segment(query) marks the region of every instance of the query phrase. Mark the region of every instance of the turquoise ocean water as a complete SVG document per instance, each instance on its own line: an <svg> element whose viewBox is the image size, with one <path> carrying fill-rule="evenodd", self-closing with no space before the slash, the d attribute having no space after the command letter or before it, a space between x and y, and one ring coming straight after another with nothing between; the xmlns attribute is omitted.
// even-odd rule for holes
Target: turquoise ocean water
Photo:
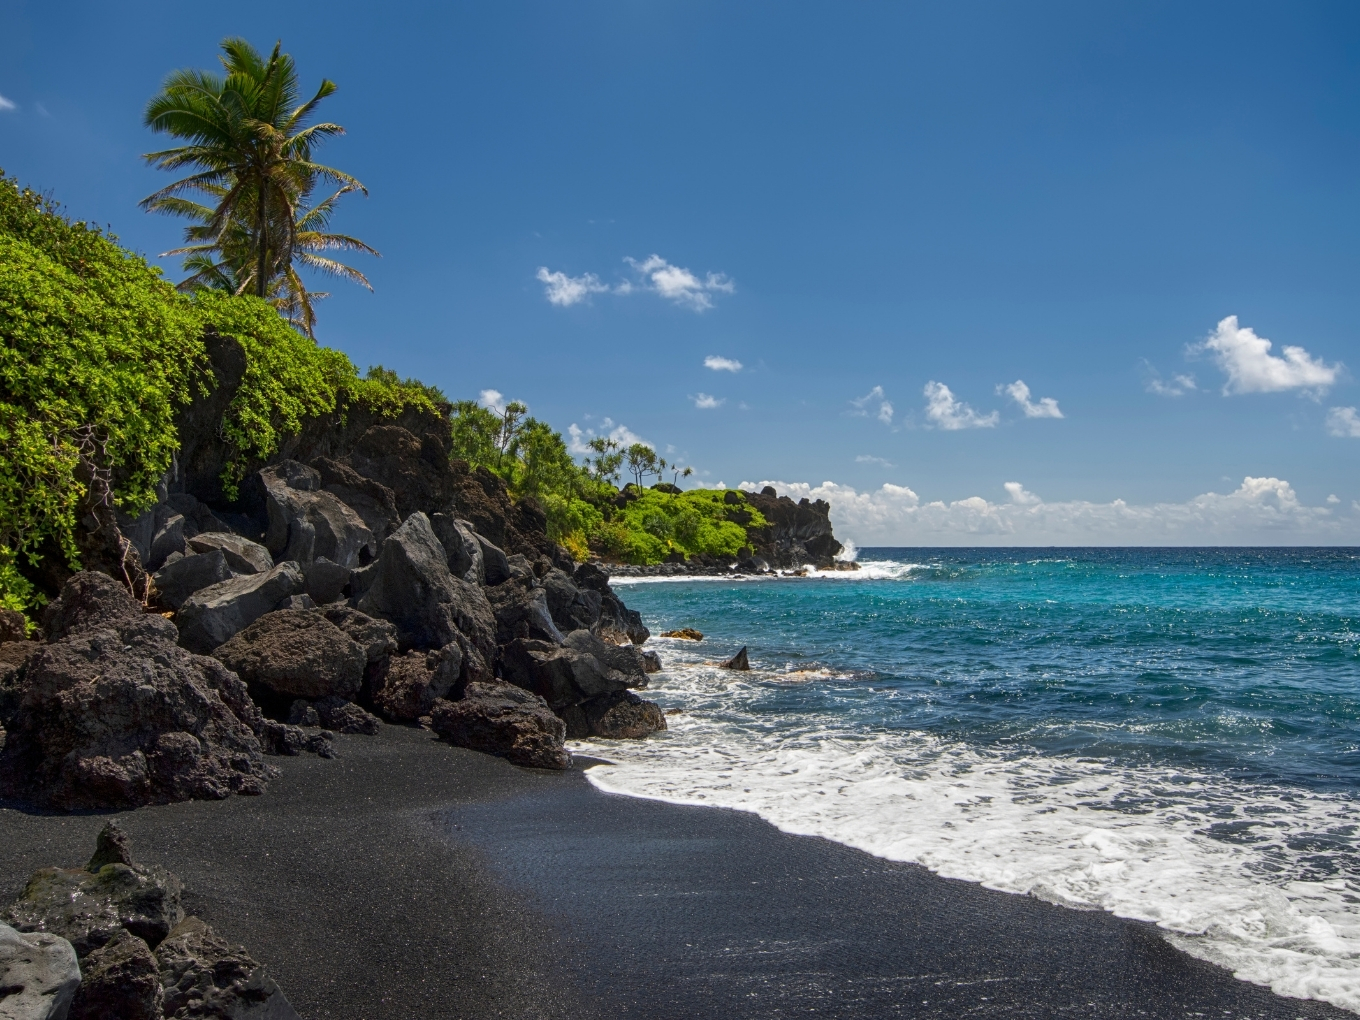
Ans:
<svg viewBox="0 0 1360 1020"><path fill-rule="evenodd" d="M648 693L669 712L669 731L643 742L589 742L575 747L613 763L587 772L593 783L610 792L753 811L786 831L816 835L1001 890L1158 923L1176 945L1284 994L1320 998L1360 1012L1360 549L994 550L862 549L863 570L800 578L615 582L654 632L690 625L706 633L702 643L653 638L666 666ZM715 664L745 643L754 669L737 675Z"/></svg>

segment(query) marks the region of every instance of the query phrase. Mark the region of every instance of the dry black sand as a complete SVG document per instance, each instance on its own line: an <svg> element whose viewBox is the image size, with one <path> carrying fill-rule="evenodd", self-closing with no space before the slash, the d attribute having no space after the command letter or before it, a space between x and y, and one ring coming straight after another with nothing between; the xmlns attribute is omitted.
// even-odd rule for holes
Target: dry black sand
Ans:
<svg viewBox="0 0 1360 1020"><path fill-rule="evenodd" d="M266 962L303 1018L692 1018L989 1016L993 1017L1354 1017L1319 1003L1281 998L1174 950L1151 927L940 879L917 867L888 863L826 841L783 834L750 815L603 796L581 774L533 772L435 742L425 732L387 727L378 738L339 737L340 760L286 759L267 796L149 808L118 814L142 860L164 864L185 879L187 907ZM31 870L51 864L78 865L88 858L103 816L44 816L0 808L0 896L14 896Z"/></svg>

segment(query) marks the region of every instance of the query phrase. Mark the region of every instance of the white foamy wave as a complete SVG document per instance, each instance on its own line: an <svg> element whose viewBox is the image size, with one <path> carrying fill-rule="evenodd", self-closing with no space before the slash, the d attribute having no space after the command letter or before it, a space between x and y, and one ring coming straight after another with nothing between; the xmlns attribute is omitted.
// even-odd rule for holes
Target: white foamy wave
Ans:
<svg viewBox="0 0 1360 1020"><path fill-rule="evenodd" d="M1351 798L1264 785L1235 784L1215 775L1121 766L1098 760L990 752L916 732L868 732L826 716L784 717L777 729L759 711L762 685L834 678L817 670L735 676L702 661L699 646L664 641L666 658L680 664L658 678L654 696L668 712L669 731L643 741L580 742L573 749L613 762L587 771L591 783L605 791L678 803L720 806L753 812L786 832L825 837L891 860L919 863L943 876L980 882L986 887L1157 923L1179 947L1284 995L1320 999L1360 1013L1360 881L1354 873L1316 876L1309 865L1316 837L1353 834L1360 825L1360 804Z"/></svg>

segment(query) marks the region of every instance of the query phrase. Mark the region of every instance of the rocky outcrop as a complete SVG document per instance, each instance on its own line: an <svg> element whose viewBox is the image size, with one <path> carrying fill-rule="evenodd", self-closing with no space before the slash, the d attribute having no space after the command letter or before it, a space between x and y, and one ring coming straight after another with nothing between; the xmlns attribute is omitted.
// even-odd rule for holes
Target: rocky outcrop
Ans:
<svg viewBox="0 0 1360 1020"><path fill-rule="evenodd" d="M350 700L357 696L362 685L368 657L365 649L317 610L282 610L266 614L214 650L213 656L238 675L257 695L257 701L270 696L286 699L288 703L299 698L311 700L333 697Z"/></svg>
<svg viewBox="0 0 1360 1020"><path fill-rule="evenodd" d="M206 655L291 596L301 593L304 587L304 579L298 564L292 561L284 561L265 573L237 577L212 585L193 594L181 606L175 620L183 646Z"/></svg>
<svg viewBox="0 0 1360 1020"><path fill-rule="evenodd" d="M236 574L250 574L267 572L275 566L274 561L268 549L264 546L238 535L222 532L208 532L188 539L186 551L203 554L217 550L221 551L229 568Z"/></svg>
<svg viewBox="0 0 1360 1020"><path fill-rule="evenodd" d="M256 732L261 720L240 679L215 660L193 654L177 645L174 624L141 608L116 581L104 575L85 572L73 576L45 617L46 630L56 638L31 654L19 683L0 762L0 786L12 796L63 809L125 807L195 798L216 799L235 793L260 793L273 771L263 762Z"/></svg>
<svg viewBox="0 0 1360 1020"><path fill-rule="evenodd" d="M779 496L773 486L767 486L759 492L744 492L746 502L759 511L768 523L763 528L747 528L754 554L775 568L795 568L805 565L828 570L843 547L834 537L829 519L830 505L823 500L809 501L806 497L795 503L788 496Z"/></svg>
<svg viewBox="0 0 1360 1020"><path fill-rule="evenodd" d="M586 725L586 732L580 735L609 739L624 739L641 738L667 728L664 714L656 703L642 699L630 691L624 691L594 699L584 704L581 709Z"/></svg>
<svg viewBox="0 0 1360 1020"><path fill-rule="evenodd" d="M550 609L546 590L530 577L518 577L486 590L486 595L492 607L496 622L496 641L499 646L519 638L532 638L560 644L566 637L557 627Z"/></svg>
<svg viewBox="0 0 1360 1020"><path fill-rule="evenodd" d="M232 944L218 935L200 919L191 917L185 919L157 949L158 977L163 988L162 1005L166 1018L215 1017L268 1020L298 1020L297 1015L274 980L241 946Z"/></svg>
<svg viewBox="0 0 1360 1020"><path fill-rule="evenodd" d="M162 993L158 962L147 942L123 929L109 941L86 956L81 965L81 981L69 1014L69 1020L162 1020Z"/></svg>
<svg viewBox="0 0 1360 1020"><path fill-rule="evenodd" d="M358 705L337 697L327 697L314 702L299 699L291 706L288 721L290 725L301 727L321 727L338 733L376 735L382 725L379 719Z"/></svg>
<svg viewBox="0 0 1360 1020"><path fill-rule="evenodd" d="M264 489L268 523L265 534L265 545L274 557L304 564L321 557L347 568L371 561L377 553L377 541L362 517L331 492L322 489L320 471L295 461L284 461L259 471L259 477Z"/></svg>
<svg viewBox="0 0 1360 1020"><path fill-rule="evenodd" d="M449 572L445 551L435 536L424 513L413 513L383 544L376 575L358 607L363 612L395 623L402 647L421 649L441 648L455 642L463 649L469 678L489 676L489 664L494 658L497 623L482 588L457 578Z"/></svg>
<svg viewBox="0 0 1360 1020"><path fill-rule="evenodd" d="M4 924L0 924L0 1016L8 1020L67 1020L71 1004L81 980L81 972L75 951L65 938L46 932L23 934Z"/></svg>
<svg viewBox="0 0 1360 1020"><path fill-rule="evenodd" d="M0 608L0 644L27 640L27 622L23 614L15 610Z"/></svg>
<svg viewBox="0 0 1360 1020"><path fill-rule="evenodd" d="M747 646L742 646L732 657L719 664L721 668L740 671L749 671L750 669L747 650Z"/></svg>
<svg viewBox="0 0 1360 1020"><path fill-rule="evenodd" d="M598 636L613 643L630 643L641 646L650 636L650 632L642 622L640 613L628 609L609 586L607 574L593 564L588 563L579 565L572 579L580 590L596 592L600 597L600 613L589 629Z"/></svg>
<svg viewBox="0 0 1360 1020"><path fill-rule="evenodd" d="M439 700L431 712L433 729L452 744L504 757L515 764L536 768L565 769L571 766L571 757L564 747L565 725L542 698L514 686L502 683L469 683L462 699L455 701Z"/></svg>

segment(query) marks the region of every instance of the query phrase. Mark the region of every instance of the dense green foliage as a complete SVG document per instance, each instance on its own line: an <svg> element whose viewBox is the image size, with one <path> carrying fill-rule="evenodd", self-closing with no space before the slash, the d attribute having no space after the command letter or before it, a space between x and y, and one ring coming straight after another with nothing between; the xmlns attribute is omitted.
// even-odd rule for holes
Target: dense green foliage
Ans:
<svg viewBox="0 0 1360 1020"><path fill-rule="evenodd" d="M268 457L278 446L281 435L298 431L304 417L362 406L391 417L412 406L433 412L442 394L380 370L363 379L343 353L318 346L289 326L267 302L205 291L188 298L160 279L159 270L118 246L113 236L61 217L52 202L0 175L0 606L29 609L38 597L18 569L21 557L33 563L54 544L71 567L78 567L77 526L91 498L91 477L108 478L112 503L125 513L138 514L154 501L155 486L178 445L175 411L211 384L203 340L205 329L236 337L246 354L246 374L231 403L221 429L234 451L224 482L231 492L251 459Z"/></svg>
<svg viewBox="0 0 1360 1020"><path fill-rule="evenodd" d="M622 496L615 485L625 454L607 439L590 444L595 456L582 465L576 462L559 433L530 416L522 404L511 403L498 412L468 400L455 403L452 427L454 456L499 474L514 497L533 496L546 510L549 537L567 547L580 559L593 550L614 559L635 563L658 563L675 553L732 557L747 543L746 529L735 517L757 527L765 525L764 517L744 503L738 509L724 503L725 490L692 490L684 493L642 489L633 484ZM650 470L657 472L662 464L653 457Z"/></svg>

